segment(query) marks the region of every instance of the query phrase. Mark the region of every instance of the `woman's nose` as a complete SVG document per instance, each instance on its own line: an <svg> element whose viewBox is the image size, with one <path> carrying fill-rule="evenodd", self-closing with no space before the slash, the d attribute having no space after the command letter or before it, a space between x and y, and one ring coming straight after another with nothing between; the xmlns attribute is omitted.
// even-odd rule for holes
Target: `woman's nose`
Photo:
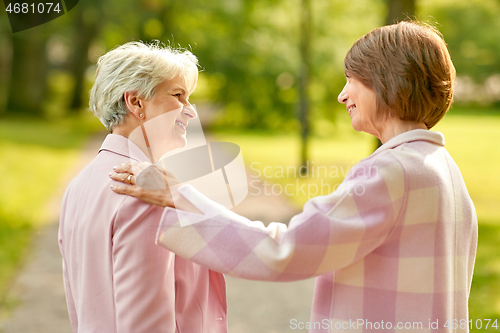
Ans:
<svg viewBox="0 0 500 333"><path fill-rule="evenodd" d="M347 87L348 83L346 83L346 84L341 92L338 96L338 101L341 103L345 104L347 102L348 96L347 91Z"/></svg>
<svg viewBox="0 0 500 333"><path fill-rule="evenodd" d="M188 103L188 105L184 106L182 112L184 114L190 118L193 119L198 117L196 110L194 106Z"/></svg>

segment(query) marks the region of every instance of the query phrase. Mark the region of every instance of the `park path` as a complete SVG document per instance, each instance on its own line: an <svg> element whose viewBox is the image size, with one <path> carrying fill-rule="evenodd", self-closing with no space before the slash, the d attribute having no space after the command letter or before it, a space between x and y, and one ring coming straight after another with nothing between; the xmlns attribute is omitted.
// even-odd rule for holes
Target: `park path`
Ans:
<svg viewBox="0 0 500 333"><path fill-rule="evenodd" d="M17 278L10 292L9 298L19 303L7 320L0 324L0 333L66 333L71 332L66 306L62 278L61 257L57 242L59 207L66 184L96 155L105 134L101 133L92 137L82 151L81 157L75 168L66 176L57 194L49 204L51 209L51 222L36 233L29 257ZM229 333L270 333L295 332L290 327L290 320L295 319L304 322L309 320L312 300L313 283L312 279L297 282L281 283L248 281L227 276L227 288ZM258 220L268 223L274 221L287 222L297 211L284 197L266 196L261 190L261 195L253 195L258 191L254 190L234 211L253 220ZM254 181L253 186L259 186Z"/></svg>

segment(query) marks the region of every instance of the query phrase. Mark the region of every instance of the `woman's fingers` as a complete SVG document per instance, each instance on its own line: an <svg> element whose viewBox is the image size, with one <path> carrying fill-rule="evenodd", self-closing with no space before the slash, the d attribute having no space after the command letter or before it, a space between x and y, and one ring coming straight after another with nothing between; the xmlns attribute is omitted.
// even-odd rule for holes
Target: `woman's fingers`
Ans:
<svg viewBox="0 0 500 333"><path fill-rule="evenodd" d="M142 162L130 161L132 162L127 162L117 166L113 168L114 172L110 172L109 176L114 180L124 183L134 185L132 184L136 184L137 177L140 173L152 165L150 163Z"/></svg>
<svg viewBox="0 0 500 333"><path fill-rule="evenodd" d="M120 165L113 167L113 170L117 173L128 173L128 172L131 168L131 162L127 162Z"/></svg>
<svg viewBox="0 0 500 333"><path fill-rule="evenodd" d="M140 194L138 193L140 188L134 185L135 186L112 185L110 186L113 191L119 194L122 194L137 197L135 198L139 198Z"/></svg>
<svg viewBox="0 0 500 333"><path fill-rule="evenodd" d="M148 189L164 189L170 186L178 185L179 183L174 174L153 164L142 162L127 162L113 168L114 172L110 172L109 176L114 180L127 184L136 185Z"/></svg>
<svg viewBox="0 0 500 333"><path fill-rule="evenodd" d="M136 177L132 174L131 174L124 172L116 173L118 172L110 172L109 177L114 180L120 182L127 184L134 185L136 184Z"/></svg>
<svg viewBox="0 0 500 333"><path fill-rule="evenodd" d="M117 173L127 173L137 175L143 171L145 169L151 165L150 163L144 162L130 161L114 167L113 170Z"/></svg>
<svg viewBox="0 0 500 333"><path fill-rule="evenodd" d="M171 207L175 208L171 194L169 190L157 190L146 189L139 187L135 185L131 186L115 185L111 185L111 189L115 192L119 194L127 195L135 197L147 203L155 205L162 207Z"/></svg>
<svg viewBox="0 0 500 333"><path fill-rule="evenodd" d="M129 185L111 185L111 189L116 193L135 197L147 203L163 207L171 207L175 208L171 193L167 186L179 183L169 171L164 172L156 166L149 163L131 161L133 162L127 162L113 168L114 172L110 172L109 177L114 180ZM167 183L167 174L169 182Z"/></svg>

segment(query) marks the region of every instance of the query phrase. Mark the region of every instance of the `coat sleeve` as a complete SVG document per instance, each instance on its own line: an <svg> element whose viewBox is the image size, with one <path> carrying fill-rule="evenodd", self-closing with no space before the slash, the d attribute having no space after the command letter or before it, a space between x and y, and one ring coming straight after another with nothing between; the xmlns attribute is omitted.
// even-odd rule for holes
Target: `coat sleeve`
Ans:
<svg viewBox="0 0 500 333"><path fill-rule="evenodd" d="M157 243L186 258L220 272L242 278L258 280L277 281L289 281L305 279L343 268L361 259L382 244L394 227L401 212L405 196L405 176L401 164L389 154L378 154L377 159L369 158L362 161L352 169L338 189L329 195L316 197L306 203L302 212L292 218L288 225L273 222L267 228L260 222L253 222L228 210L205 197L189 184L179 188L180 193L204 214L200 219L200 214L195 214L168 209L164 211L158 232Z"/></svg>
<svg viewBox="0 0 500 333"><path fill-rule="evenodd" d="M174 254L155 245L156 232L163 209L146 204L132 197L127 197L118 211L113 224L113 244L112 248L114 300L117 332L146 333L175 331L175 307Z"/></svg>

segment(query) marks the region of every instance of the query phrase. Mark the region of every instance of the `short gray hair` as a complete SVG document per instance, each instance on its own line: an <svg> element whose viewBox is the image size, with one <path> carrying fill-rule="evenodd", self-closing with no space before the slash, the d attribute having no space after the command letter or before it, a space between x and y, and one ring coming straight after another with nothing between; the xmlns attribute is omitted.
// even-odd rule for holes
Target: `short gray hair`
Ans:
<svg viewBox="0 0 500 333"><path fill-rule="evenodd" d="M188 90L186 93L190 94L194 91L198 77L198 60L190 51L177 49L162 45L158 42L147 44L140 42L129 42L114 49L99 58L94 84L90 92L89 108L100 120L107 129L111 131L113 127L122 123L128 111L124 101L124 92L136 91L140 97L148 99L154 96L156 87L162 82L179 77L184 78Z"/></svg>

